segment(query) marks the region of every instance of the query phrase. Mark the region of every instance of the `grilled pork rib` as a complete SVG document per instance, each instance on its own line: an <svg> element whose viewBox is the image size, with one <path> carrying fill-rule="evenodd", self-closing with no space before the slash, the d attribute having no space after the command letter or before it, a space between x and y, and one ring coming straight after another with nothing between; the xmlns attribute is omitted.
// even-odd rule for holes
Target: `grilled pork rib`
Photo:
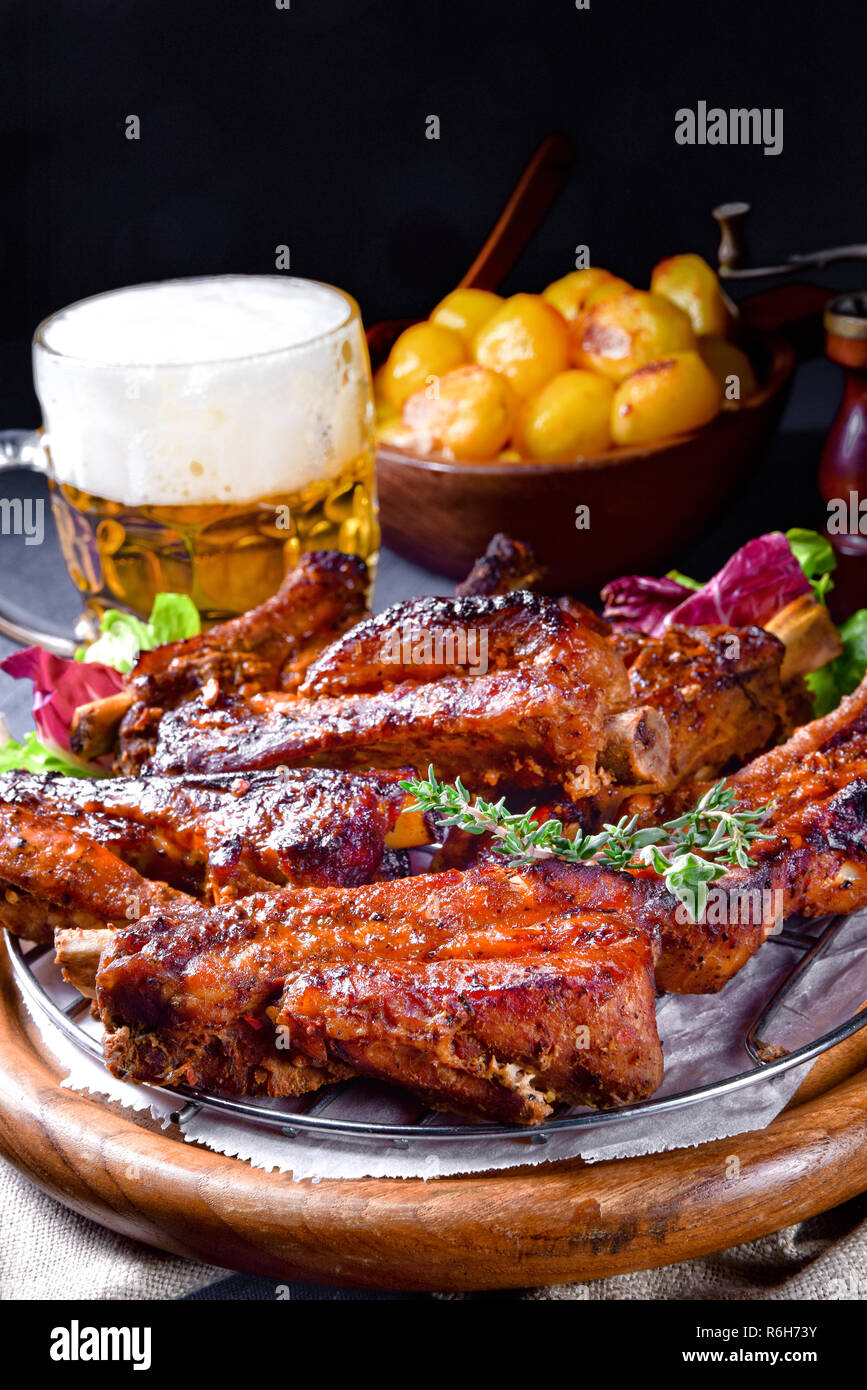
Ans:
<svg viewBox="0 0 867 1390"><path fill-rule="evenodd" d="M243 1094L293 1095L352 1071L407 1084L431 1104L529 1124L546 1117L554 1100L603 1104L646 1097L661 1081L662 1061L655 1024L652 973L656 949L652 934L576 908L570 890L571 867L557 863L518 870L492 865L361 888L284 891L210 909L184 903L118 933L102 957L96 993L106 1032L106 1058L114 1074L164 1084L183 1082Z"/></svg>
<svg viewBox="0 0 867 1390"><path fill-rule="evenodd" d="M151 769L169 773L190 770L211 772L289 764L389 768L409 763L421 769L434 762L439 774L482 786L535 785L548 779L588 794L601 784L597 764L604 758L606 718L621 709L630 697L625 667L605 641L549 600L523 591L499 597L450 600L427 598L398 605L357 625L311 665L297 696L263 693L240 704L232 698L209 706L200 700L183 705L163 719Z"/></svg>
<svg viewBox="0 0 867 1390"><path fill-rule="evenodd" d="M830 715L800 727L788 742L759 757L725 781L734 788L739 809L772 808L760 829L769 838L756 842L751 851L754 869L733 869L712 886L708 909L696 923L655 873L646 871L636 877L590 862L573 870L572 889L576 905L658 933L662 947L655 976L659 989L674 993L715 993L738 972L784 918L797 912L808 917L851 912L867 906L867 677L857 691ZM691 782L664 796L635 795L621 809L645 825L656 825L690 810L712 782ZM489 838L459 835L450 850L448 840L440 862L463 866L496 861ZM581 829L580 806L554 801L539 806L536 820L554 816Z"/></svg>
<svg viewBox="0 0 867 1390"><path fill-rule="evenodd" d="M269 766L279 762L354 767L434 764L439 775L480 787L496 785L530 786L559 781L573 796L603 793L600 809L612 816L621 797L643 787L668 788L701 771L711 774L757 753L790 731L806 704L800 682L784 690L779 679L784 650L779 640L757 628L671 628L662 638L642 640L626 676L618 651L573 602L567 606L521 592L493 599L417 600L363 621L324 651L310 667L296 697L274 694L188 704L163 721L152 767L163 772Z"/></svg>
<svg viewBox="0 0 867 1390"><path fill-rule="evenodd" d="M82 918L62 920L66 903L73 913L89 912L95 926L104 924L100 895L92 896L91 861L86 853L67 864L65 872L53 868L55 831L58 848L80 836L88 846L99 846L102 871L113 876L120 872L105 858L107 852L143 875L214 902L285 883L358 885L390 872L386 852L423 843L429 838L424 818L408 809L411 799L398 785L400 773L357 776L325 770L282 770L231 777L125 778L100 781L14 772L0 777L0 921L16 934L47 939L39 918L49 906L51 925L89 925ZM29 816L27 824L39 829L39 839L20 849L23 811Z"/></svg>
<svg viewBox="0 0 867 1390"><path fill-rule="evenodd" d="M543 577L544 569L539 564L531 547L502 533L498 533L493 536L484 555L476 561L466 579L455 587L455 597L484 596L494 596L517 590L531 589L535 583Z"/></svg>
<svg viewBox="0 0 867 1390"><path fill-rule="evenodd" d="M64 818L23 806L0 804L0 924L16 934L40 942L51 942L54 929L64 927L97 928L121 923L185 896L167 884L147 879L95 840L64 823Z"/></svg>
<svg viewBox="0 0 867 1390"><path fill-rule="evenodd" d="M696 925L653 872L635 876L598 866L545 861L523 869L490 863L352 891L338 888L284 890L209 909L178 897L115 934L105 950L96 984L109 1066L117 1074L168 1085L182 1082L237 1093L291 1095L357 1072L407 1084L429 1104L531 1124L546 1117L554 1100L606 1103L639 1098L655 1089L661 1074L649 981L656 956L656 982L666 990L702 992L717 989L744 964L783 914L853 910L867 904L867 681L834 714L800 729L788 744L757 760L730 781L742 807L757 807L775 790L777 803L763 827L769 838L755 846L756 868L731 871L713 887L713 909ZM668 815L690 803L682 791L657 810ZM768 912L761 894L776 888L783 896Z"/></svg>
<svg viewBox="0 0 867 1390"><path fill-rule="evenodd" d="M750 810L769 803L773 810L761 827L769 838L756 844L751 852L757 868L736 871L745 888L776 890L783 894L784 914L797 913L809 916L851 912L867 905L867 676L856 690L828 715L800 727L788 741L747 765L726 781L735 791L737 808ZM634 807L646 821L669 817L694 804L708 784L690 783L668 797L635 799Z"/></svg>
<svg viewBox="0 0 867 1390"><path fill-rule="evenodd" d="M690 776L711 775L736 762L742 763L789 734L800 718L809 718L810 706L800 682L784 691L779 675L786 650L777 638L757 627L670 626L661 637L645 639L627 667L634 704L655 708L665 720L671 739L671 759L667 787L675 787Z"/></svg>
<svg viewBox="0 0 867 1390"><path fill-rule="evenodd" d="M318 551L304 554L274 596L256 608L185 641L163 645L141 655L123 690L116 696L80 708L74 721L71 740L73 751L91 759L111 749L121 720L121 743L125 763L132 768L140 766L151 750L162 713L215 682L223 689L254 690L290 689L300 681L308 664L327 644L364 615L370 578L364 560L334 551Z"/></svg>
<svg viewBox="0 0 867 1390"><path fill-rule="evenodd" d="M709 907L698 925L689 921L680 907L671 912L657 903L651 916L660 932L662 950L657 969L657 984L667 991L683 993L711 992L720 989L785 918L796 913L809 917L852 912L867 906L867 679L830 714L800 727L787 742L751 762L725 781L735 791L737 809L772 808L760 827L767 838L752 845L753 869L733 869L712 886ZM665 797L637 796L623 808L646 824L657 824L691 809L711 784L692 782ZM587 903L605 902L610 889L602 869L592 875L597 887Z"/></svg>

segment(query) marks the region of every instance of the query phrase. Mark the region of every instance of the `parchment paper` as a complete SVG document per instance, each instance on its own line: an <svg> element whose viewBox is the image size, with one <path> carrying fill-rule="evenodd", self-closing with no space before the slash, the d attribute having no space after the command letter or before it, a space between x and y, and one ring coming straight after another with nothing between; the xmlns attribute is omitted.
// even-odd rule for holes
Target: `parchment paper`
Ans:
<svg viewBox="0 0 867 1390"><path fill-rule="evenodd" d="M716 1097L662 1115L636 1116L612 1125L597 1124L576 1134L550 1133L545 1144L533 1143L530 1132L518 1140L486 1139L413 1143L402 1149L388 1143L299 1136L293 1139L266 1128L203 1110L183 1126L184 1138L266 1169L291 1173L295 1180L350 1179L368 1176L430 1178L536 1164L579 1156L590 1162L690 1146L766 1127L793 1095L809 1069L809 1062L728 1096ZM798 953L784 945L769 941L719 996L670 996L661 1001L659 1021L667 1072L659 1095L671 1094L747 1070L752 1065L742 1043L746 1031ZM826 955L815 963L775 1019L770 1036L762 1040L794 1050L845 1020L867 1001L867 909L846 921ZM75 1090L100 1094L133 1110L148 1111L167 1127L171 1113L184 1104L143 1086L118 1081L67 1038L39 1010L35 1022L68 1074L63 1084ZM410 1122L418 1113L417 1103L386 1087L362 1081L347 1083L327 1114L387 1122ZM57 970L46 957L35 969L52 981L52 993L62 1003L75 994L66 986L56 986ZM294 1102L271 1102L290 1123ZM815 926L793 922L788 927L813 934ZM97 1037L101 1025L92 1020L86 1025Z"/></svg>

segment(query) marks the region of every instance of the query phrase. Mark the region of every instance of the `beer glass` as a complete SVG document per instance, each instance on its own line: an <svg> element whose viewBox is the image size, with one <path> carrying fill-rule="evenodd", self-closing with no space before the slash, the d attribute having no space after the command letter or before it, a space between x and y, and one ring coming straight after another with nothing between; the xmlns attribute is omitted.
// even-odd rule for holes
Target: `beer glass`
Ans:
<svg viewBox="0 0 867 1390"><path fill-rule="evenodd" d="M112 291L73 304L44 320L33 340L34 375L44 429L1 457L0 467L23 464L46 472L63 556L85 606L76 636L93 637L105 607L121 607L146 618L160 591L189 593L206 623L227 619L267 599L305 549L332 548L360 555L375 569L379 542L374 476L374 418L369 361L358 306L350 296L327 284L280 276L225 276L169 281ZM16 635L33 641L45 635L13 623Z"/></svg>

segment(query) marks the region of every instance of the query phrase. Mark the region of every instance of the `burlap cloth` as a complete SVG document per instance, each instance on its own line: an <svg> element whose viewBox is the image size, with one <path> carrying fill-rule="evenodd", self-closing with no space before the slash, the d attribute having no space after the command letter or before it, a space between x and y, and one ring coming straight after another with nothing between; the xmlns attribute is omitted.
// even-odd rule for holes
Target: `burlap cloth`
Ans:
<svg viewBox="0 0 867 1390"><path fill-rule="evenodd" d="M867 1298L867 1193L819 1217L717 1255L656 1270L584 1283L468 1297L519 1299L635 1300L654 1299L798 1300ZM226 1277L224 1269L172 1257L106 1230L49 1199L5 1163L0 1163L0 1300L92 1299L112 1301L177 1298Z"/></svg>

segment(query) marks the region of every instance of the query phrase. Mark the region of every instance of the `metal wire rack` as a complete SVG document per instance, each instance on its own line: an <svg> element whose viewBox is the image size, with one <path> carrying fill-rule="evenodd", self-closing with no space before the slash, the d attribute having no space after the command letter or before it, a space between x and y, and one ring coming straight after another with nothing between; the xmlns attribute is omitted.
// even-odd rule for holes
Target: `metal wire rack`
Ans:
<svg viewBox="0 0 867 1390"><path fill-rule="evenodd" d="M815 937L787 929L770 936L768 943L797 952L793 964L745 1033L744 1048L752 1064L748 1069L718 1081L659 1098L600 1111L571 1112L553 1118L533 1130L514 1125L470 1122L453 1123L439 1113L425 1108L408 1124L337 1118L327 1113L349 1082L329 1087L292 1103L292 1110L271 1108L265 1103L213 1094L191 1087L164 1088L147 1086L142 1089L184 1100L170 1117L182 1125L204 1108L278 1130L289 1140L311 1134L327 1139L385 1142L404 1149L413 1144L501 1138L532 1145L544 1145L552 1134L574 1132L602 1125L623 1125L637 1117L663 1113L736 1092L811 1061L867 1025L867 1010L855 1014L807 1044L786 1052L767 1043L768 1031L775 1016L815 962L827 951L846 918L834 917L824 922ZM33 968L52 948L48 946L26 946L18 939L6 936L15 978L29 1006L44 1015L87 1053L102 1060L100 1041L81 1025L90 1001L79 995L63 1008L52 995L50 987L36 976Z"/></svg>

